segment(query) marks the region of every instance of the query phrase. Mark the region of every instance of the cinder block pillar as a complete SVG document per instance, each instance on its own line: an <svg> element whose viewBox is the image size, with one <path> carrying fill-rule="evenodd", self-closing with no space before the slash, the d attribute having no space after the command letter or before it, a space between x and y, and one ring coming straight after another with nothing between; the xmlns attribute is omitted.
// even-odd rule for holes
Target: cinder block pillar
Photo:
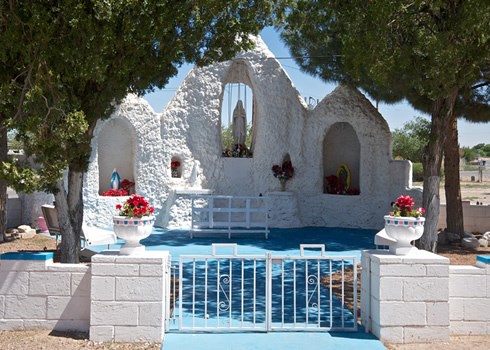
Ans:
<svg viewBox="0 0 490 350"><path fill-rule="evenodd" d="M165 294L167 290L167 265L170 259L168 252L147 251L143 254L135 256L122 256L112 252L92 256L91 306L90 315L90 341L139 342L162 342L164 334L164 324Z"/></svg>
<svg viewBox="0 0 490 350"><path fill-rule="evenodd" d="M381 340L392 343L406 343L448 341L449 337L449 259L426 251L420 250L405 256L391 255L388 251L370 250L362 251L362 265L361 318L365 327Z"/></svg>

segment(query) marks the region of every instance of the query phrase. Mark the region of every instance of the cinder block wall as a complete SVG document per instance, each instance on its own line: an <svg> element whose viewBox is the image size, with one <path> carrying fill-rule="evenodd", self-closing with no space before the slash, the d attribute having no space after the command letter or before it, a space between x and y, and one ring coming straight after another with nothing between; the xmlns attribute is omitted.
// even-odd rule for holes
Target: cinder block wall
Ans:
<svg viewBox="0 0 490 350"><path fill-rule="evenodd" d="M85 332L89 330L90 312L90 267L82 264L53 264L53 253L8 253L0 255L0 330L8 330L38 328L45 328L62 331L72 330Z"/></svg>
<svg viewBox="0 0 490 350"><path fill-rule="evenodd" d="M450 306L450 330L452 335L481 335L490 334L490 264L484 262L485 260L489 261L490 258L478 257L481 261L478 261L476 266L450 266L449 300Z"/></svg>
<svg viewBox="0 0 490 350"><path fill-rule="evenodd" d="M463 202L464 230L468 232L485 232L490 231L490 205L472 205L468 202ZM446 204L441 204L440 207L439 224L439 228L446 229Z"/></svg>

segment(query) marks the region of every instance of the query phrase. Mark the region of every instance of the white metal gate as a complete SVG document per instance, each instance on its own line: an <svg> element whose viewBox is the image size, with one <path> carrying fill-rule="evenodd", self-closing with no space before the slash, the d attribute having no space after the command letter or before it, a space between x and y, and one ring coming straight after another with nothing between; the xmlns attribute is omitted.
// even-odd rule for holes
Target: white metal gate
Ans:
<svg viewBox="0 0 490 350"><path fill-rule="evenodd" d="M270 331L307 331L334 330L357 331L357 272L355 256L326 256L324 245L301 245L299 256L277 256L269 253L262 255L238 255L237 244L213 244L211 255L181 255L177 274L172 287L175 298L172 318L168 320L168 330L177 330L183 332ZM347 268L353 279L348 284L345 279ZM352 299L350 310L344 305L347 297ZM320 248L320 254L311 251L312 248Z"/></svg>

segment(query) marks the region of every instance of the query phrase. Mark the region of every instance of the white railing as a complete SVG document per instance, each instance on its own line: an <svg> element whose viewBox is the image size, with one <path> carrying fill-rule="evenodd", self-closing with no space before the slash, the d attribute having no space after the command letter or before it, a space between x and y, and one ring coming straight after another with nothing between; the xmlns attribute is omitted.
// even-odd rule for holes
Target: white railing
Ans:
<svg viewBox="0 0 490 350"><path fill-rule="evenodd" d="M268 226L268 197L232 196L204 195L198 196L196 195L191 197L192 205L192 215L191 238L195 232L224 232L228 234L229 239L232 233L264 233L267 240L269 231Z"/></svg>
<svg viewBox="0 0 490 350"><path fill-rule="evenodd" d="M301 245L301 253L297 256L274 256L270 253L259 255L238 255L236 244L213 244L211 255L184 255L180 257L179 269L178 330L190 332L239 331L311 331L334 330L357 331L357 273L356 258L352 256L334 257L325 255L324 245ZM305 249L322 248L321 255L306 254ZM347 269L352 269L353 282L347 283L344 277ZM350 311L345 305L347 295L353 299ZM216 249L222 250L221 255ZM224 252L224 248L231 251Z"/></svg>

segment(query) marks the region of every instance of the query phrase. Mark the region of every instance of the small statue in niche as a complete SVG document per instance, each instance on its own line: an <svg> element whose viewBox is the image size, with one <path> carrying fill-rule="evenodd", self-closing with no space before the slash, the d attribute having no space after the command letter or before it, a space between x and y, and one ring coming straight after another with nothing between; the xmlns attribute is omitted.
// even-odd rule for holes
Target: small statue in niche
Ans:
<svg viewBox="0 0 490 350"><path fill-rule="evenodd" d="M245 145L246 135L246 113L241 100L238 100L235 108L233 114L233 128L232 130L234 142L235 145Z"/></svg>
<svg viewBox="0 0 490 350"><path fill-rule="evenodd" d="M120 177L116 169L117 168L114 168L111 177L110 184L110 188L118 191L121 181Z"/></svg>

